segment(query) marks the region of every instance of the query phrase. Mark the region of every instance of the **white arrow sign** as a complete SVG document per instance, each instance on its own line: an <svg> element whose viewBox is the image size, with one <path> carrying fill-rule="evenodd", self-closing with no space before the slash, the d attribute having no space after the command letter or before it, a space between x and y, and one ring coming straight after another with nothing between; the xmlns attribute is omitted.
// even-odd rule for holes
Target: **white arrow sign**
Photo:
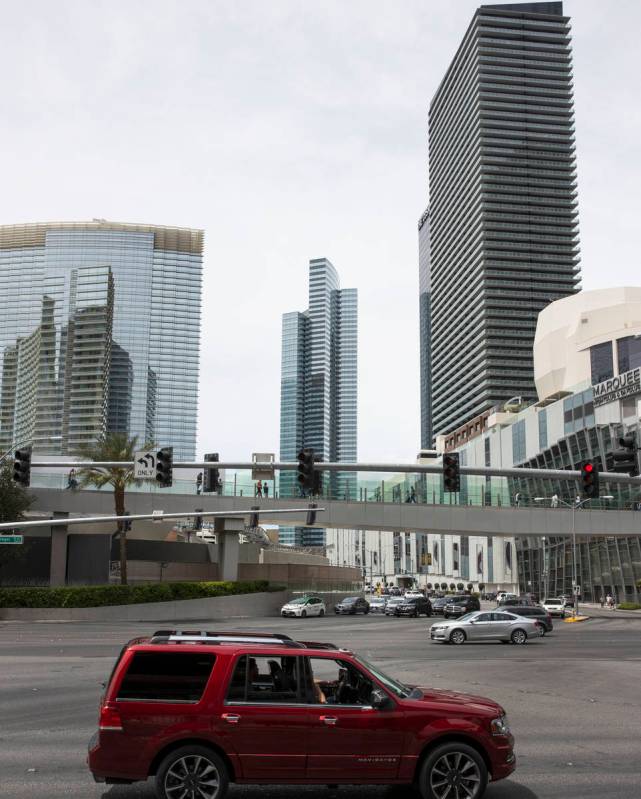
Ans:
<svg viewBox="0 0 641 799"><path fill-rule="evenodd" d="M138 451L134 453L134 478L142 480L155 478L156 470L156 453L149 451Z"/></svg>

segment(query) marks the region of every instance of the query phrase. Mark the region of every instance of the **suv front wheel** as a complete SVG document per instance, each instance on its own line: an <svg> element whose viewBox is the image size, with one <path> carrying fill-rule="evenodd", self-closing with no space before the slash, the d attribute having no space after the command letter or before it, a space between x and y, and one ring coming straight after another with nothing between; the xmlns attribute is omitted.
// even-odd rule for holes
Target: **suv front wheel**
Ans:
<svg viewBox="0 0 641 799"><path fill-rule="evenodd" d="M488 777L487 768L480 754L473 748L463 743L451 742L439 746L430 753L423 764L420 772L418 788L423 799L446 799L459 796L468 799L480 799L484 793Z"/></svg>
<svg viewBox="0 0 641 799"><path fill-rule="evenodd" d="M156 775L156 791L159 799L176 799L195 796L199 799L223 799L227 794L229 779L226 766L220 757L213 751L206 747L193 744L182 747L171 752L161 762Z"/></svg>

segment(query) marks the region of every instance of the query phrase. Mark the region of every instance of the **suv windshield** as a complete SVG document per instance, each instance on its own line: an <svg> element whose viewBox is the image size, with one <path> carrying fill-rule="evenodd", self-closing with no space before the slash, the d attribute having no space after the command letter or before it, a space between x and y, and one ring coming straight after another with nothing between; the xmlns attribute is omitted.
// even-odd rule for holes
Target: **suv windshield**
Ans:
<svg viewBox="0 0 641 799"><path fill-rule="evenodd" d="M374 666L367 661L357 656L356 660L368 670L383 684L399 698L406 698L411 694L411 689L397 680L389 676L383 672L377 667Z"/></svg>

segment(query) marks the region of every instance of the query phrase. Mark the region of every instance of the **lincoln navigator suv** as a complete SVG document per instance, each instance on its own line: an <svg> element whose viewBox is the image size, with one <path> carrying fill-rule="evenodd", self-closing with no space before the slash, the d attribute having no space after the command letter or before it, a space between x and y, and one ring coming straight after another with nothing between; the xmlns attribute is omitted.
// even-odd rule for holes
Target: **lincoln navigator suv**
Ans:
<svg viewBox="0 0 641 799"><path fill-rule="evenodd" d="M88 765L96 781L112 784L154 779L158 799L224 799L229 784L414 784L425 799L481 799L488 781L504 778L515 769L514 742L503 708L491 699L449 691L405 685L352 652L327 643L300 641L278 634L161 630L148 637L135 638L123 647L100 702L99 729L89 743Z"/></svg>

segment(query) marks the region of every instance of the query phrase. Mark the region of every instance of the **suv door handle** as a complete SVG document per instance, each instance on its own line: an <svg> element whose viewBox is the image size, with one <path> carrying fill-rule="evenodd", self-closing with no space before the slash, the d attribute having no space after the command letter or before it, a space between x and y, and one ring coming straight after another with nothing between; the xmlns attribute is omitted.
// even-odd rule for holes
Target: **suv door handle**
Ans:
<svg viewBox="0 0 641 799"><path fill-rule="evenodd" d="M240 715L234 714L224 713L221 718L230 724L237 724L241 718Z"/></svg>
<svg viewBox="0 0 641 799"><path fill-rule="evenodd" d="M328 726L332 726L336 725L338 721L337 717L327 716L323 715L319 717L319 718L321 722Z"/></svg>

